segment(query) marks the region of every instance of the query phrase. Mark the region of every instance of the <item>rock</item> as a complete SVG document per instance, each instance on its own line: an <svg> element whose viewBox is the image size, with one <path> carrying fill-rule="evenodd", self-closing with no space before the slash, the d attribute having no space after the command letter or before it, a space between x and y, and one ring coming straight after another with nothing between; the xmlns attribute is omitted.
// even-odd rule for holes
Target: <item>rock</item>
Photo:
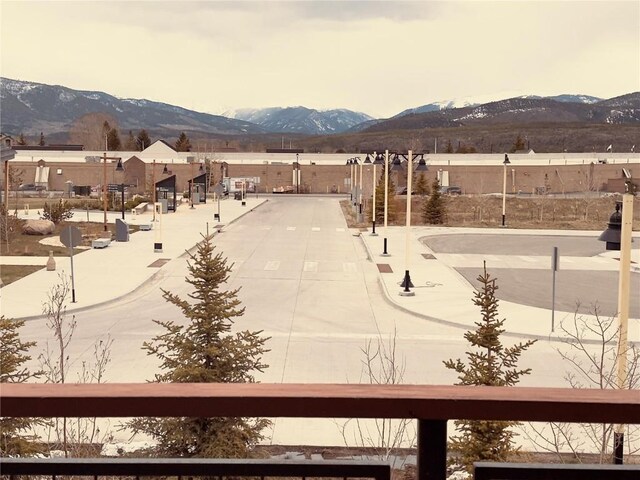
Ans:
<svg viewBox="0 0 640 480"><path fill-rule="evenodd" d="M55 228L55 224L49 220L27 220L23 226L22 229L23 234L30 235L49 235L53 233Z"/></svg>

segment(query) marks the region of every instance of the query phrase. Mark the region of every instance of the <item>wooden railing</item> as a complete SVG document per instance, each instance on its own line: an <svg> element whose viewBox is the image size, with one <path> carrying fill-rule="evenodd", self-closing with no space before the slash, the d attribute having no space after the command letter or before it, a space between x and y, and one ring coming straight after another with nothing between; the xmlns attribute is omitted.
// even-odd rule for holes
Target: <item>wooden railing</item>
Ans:
<svg viewBox="0 0 640 480"><path fill-rule="evenodd" d="M447 421L455 419L640 424L640 392L630 390L603 390L546 388L397 385L290 384L53 384L3 384L0 388L0 415L6 417L249 417L335 418L410 418L418 420L418 479L446 479Z"/></svg>

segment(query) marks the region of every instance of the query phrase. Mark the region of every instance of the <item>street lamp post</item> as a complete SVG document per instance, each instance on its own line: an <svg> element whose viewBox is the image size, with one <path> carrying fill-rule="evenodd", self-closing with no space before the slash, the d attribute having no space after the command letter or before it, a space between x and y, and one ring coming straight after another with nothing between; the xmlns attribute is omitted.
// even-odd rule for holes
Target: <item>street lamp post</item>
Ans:
<svg viewBox="0 0 640 480"><path fill-rule="evenodd" d="M385 150L384 162L385 168L384 196L384 230L383 247L383 251L382 256L388 256L387 245L388 223L388 194L389 172L389 151Z"/></svg>
<svg viewBox="0 0 640 480"><path fill-rule="evenodd" d="M190 163L190 173L191 179L189 183L189 194L190 208L192 209L196 207L194 207L193 196L193 190L194 190L193 186L194 178L194 174L193 169L194 171L194 165L193 161L191 162Z"/></svg>
<svg viewBox="0 0 640 480"><path fill-rule="evenodd" d="M634 195L629 191L630 186L628 182L623 196L620 250L620 268L618 297L619 333L617 356L617 388L624 389L629 387L627 359L629 347L627 338L628 330L630 299L630 280L633 207ZM614 444L614 462L623 464L624 429L624 425L620 424L616 429Z"/></svg>
<svg viewBox="0 0 640 480"><path fill-rule="evenodd" d="M155 171L156 161L157 160L153 159L152 166L152 196L153 216L152 221L155 222L156 220L156 206L155 208L156 200L156 196L155 175Z"/></svg>
<svg viewBox="0 0 640 480"><path fill-rule="evenodd" d="M506 153L503 163L503 184L502 207L502 227L506 227L506 187L507 169L507 165L511 163L509 159Z"/></svg>
<svg viewBox="0 0 640 480"><path fill-rule="evenodd" d="M382 154L374 152L374 158L372 176L372 231L371 236L377 236L376 229L376 202L377 186L376 169L376 165L385 163L382 157Z"/></svg>
<svg viewBox="0 0 640 480"><path fill-rule="evenodd" d="M359 183L358 196L358 203L359 207L358 210L359 216L362 216L363 210L363 206L362 204L363 200L363 196L362 192L363 188L363 172L364 164L360 162L359 176L359 180L358 185ZM361 219L359 219L360 223Z"/></svg>
<svg viewBox="0 0 640 480"><path fill-rule="evenodd" d="M124 168L121 159L119 159L115 170L118 172L122 172L123 176L122 181L120 185L121 199L121 209L122 219L124 222L125 218L125 195L124 172Z"/></svg>
<svg viewBox="0 0 640 480"><path fill-rule="evenodd" d="M107 190L108 192L107 183L107 160L117 160L121 161L121 157L108 157L105 151L103 155L103 184L102 188L103 198L103 209L104 213L103 226L104 233L108 231L107 224Z"/></svg>
<svg viewBox="0 0 640 480"><path fill-rule="evenodd" d="M409 289L414 287L411 281L410 274L411 230L412 187L413 165L413 152L409 149L407 157L407 193L406 216L405 245L405 274L401 286L403 289L399 294L403 296L412 296L416 294ZM420 154L420 159L415 171L427 171L428 169L425 161Z"/></svg>
<svg viewBox="0 0 640 480"><path fill-rule="evenodd" d="M611 215L607 229L600 235L599 240L606 241L606 250L620 250L619 271L618 308L619 328L618 342L616 360L616 388L621 389L629 388L627 357L629 348L628 341L628 330L630 299L631 242L632 238L633 208L634 196L631 192L632 186L629 181L625 186L622 204L622 212L620 212L620 203L616 204L616 212ZM624 440L624 425L618 424L614 433L614 464L623 464Z"/></svg>
<svg viewBox="0 0 640 480"><path fill-rule="evenodd" d="M299 155L300 154L296 153L296 162L294 171L295 179L296 190L296 194L299 194L299 179L300 181L299 174L299 167L300 169L299 162Z"/></svg>

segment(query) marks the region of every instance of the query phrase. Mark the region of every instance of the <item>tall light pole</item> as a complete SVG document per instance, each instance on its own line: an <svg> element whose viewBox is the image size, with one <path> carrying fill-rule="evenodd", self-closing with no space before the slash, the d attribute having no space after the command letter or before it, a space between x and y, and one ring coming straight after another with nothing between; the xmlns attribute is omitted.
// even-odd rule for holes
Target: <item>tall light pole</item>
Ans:
<svg viewBox="0 0 640 480"><path fill-rule="evenodd" d="M616 358L616 388L621 389L629 388L627 357L629 348L628 341L628 323L630 300L630 285L631 251L634 195L632 182L626 182L622 202L616 202L616 210L610 217L607 229L597 239L606 242L606 250L620 250L619 266L618 312L619 324L618 342ZM620 424L615 427L614 438L614 464L623 464L624 440L624 425Z"/></svg>
<svg viewBox="0 0 640 480"><path fill-rule="evenodd" d="M629 387L627 359L629 347L627 339L630 301L630 280L633 209L634 195L630 192L631 188L630 182L626 183L623 197L620 251L620 268L618 297L619 333L617 356L617 388L624 389ZM624 425L620 424L616 429L614 444L614 462L623 464L624 429Z"/></svg>
<svg viewBox="0 0 640 480"><path fill-rule="evenodd" d="M376 199L377 188L376 165L380 164L384 164L384 162L382 154L374 152L375 159L373 163L372 182L372 236L377 236L376 229L376 207L377 197Z"/></svg>
<svg viewBox="0 0 640 480"><path fill-rule="evenodd" d="M107 190L108 192L107 183L107 160L121 160L121 157L108 157L105 151L103 155L103 184L102 188L103 200L103 208L104 212L103 227L104 232L108 232L107 223Z"/></svg>
<svg viewBox="0 0 640 480"><path fill-rule="evenodd" d="M405 245L405 274L401 286L403 289L399 294L403 296L412 296L416 294L409 289L414 287L411 281L410 274L410 262L411 240L411 218L412 196L413 157L413 152L409 149L407 157L407 193L406 216ZM428 171L425 160L421 158L415 171Z"/></svg>
<svg viewBox="0 0 640 480"><path fill-rule="evenodd" d="M388 223L388 194L389 172L389 151L385 150L384 162L385 168L384 196L384 230L383 247L383 251L382 256L388 256L387 245Z"/></svg>
<svg viewBox="0 0 640 480"><path fill-rule="evenodd" d="M359 180L358 185L359 183L358 194L358 203L359 207L358 210L358 214L361 216L363 212L363 208L362 203L363 197L362 193L363 187L363 172L364 164L360 162L359 167ZM359 222L361 221L359 218Z"/></svg>
<svg viewBox="0 0 640 480"><path fill-rule="evenodd" d="M296 153L296 162L294 170L295 180L296 190L296 194L299 194L299 179L300 181L299 174L299 155L300 154Z"/></svg>
<svg viewBox="0 0 640 480"><path fill-rule="evenodd" d="M120 185L121 197L121 209L122 219L124 222L125 218L125 193L124 174L124 170L125 172L121 159L119 159L115 170L118 172L122 172L123 177Z"/></svg>
<svg viewBox="0 0 640 480"><path fill-rule="evenodd" d="M507 169L507 165L511 163L509 159L507 154L505 154L503 164L503 185L502 208L502 226L505 227L506 225L506 187Z"/></svg>
<svg viewBox="0 0 640 480"><path fill-rule="evenodd" d="M152 221L155 222L156 220L156 206L155 208L156 200L156 196L155 175L155 171L156 161L157 160L153 159L152 166L152 196L153 216Z"/></svg>
<svg viewBox="0 0 640 480"><path fill-rule="evenodd" d="M194 178L194 174L193 169L194 171L194 165L193 161L191 162L190 163L190 174L191 178L189 182L189 194L190 208L192 209L194 208L193 197L193 190L194 190L193 186Z"/></svg>

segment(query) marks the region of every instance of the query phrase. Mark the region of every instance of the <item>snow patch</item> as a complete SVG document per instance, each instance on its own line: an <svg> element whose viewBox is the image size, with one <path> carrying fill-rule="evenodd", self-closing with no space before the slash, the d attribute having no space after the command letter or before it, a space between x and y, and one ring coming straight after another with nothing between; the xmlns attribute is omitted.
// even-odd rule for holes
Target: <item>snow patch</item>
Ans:
<svg viewBox="0 0 640 480"><path fill-rule="evenodd" d="M104 444L101 451L101 455L109 457L115 457L145 449L153 447L156 444L151 442L145 441L139 441L141 442L115 443L108 443Z"/></svg>

